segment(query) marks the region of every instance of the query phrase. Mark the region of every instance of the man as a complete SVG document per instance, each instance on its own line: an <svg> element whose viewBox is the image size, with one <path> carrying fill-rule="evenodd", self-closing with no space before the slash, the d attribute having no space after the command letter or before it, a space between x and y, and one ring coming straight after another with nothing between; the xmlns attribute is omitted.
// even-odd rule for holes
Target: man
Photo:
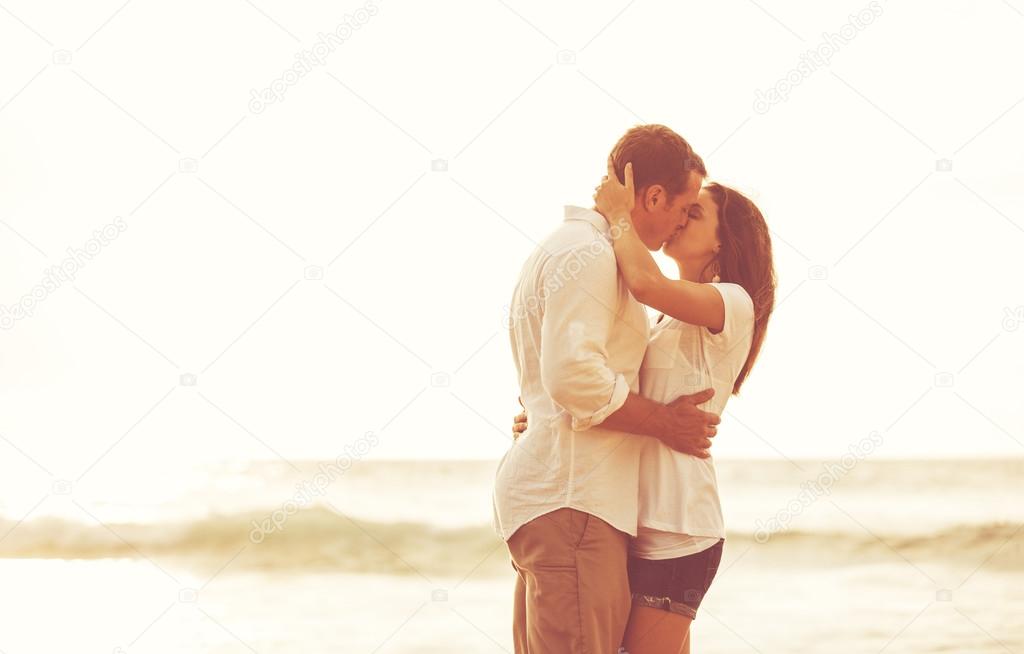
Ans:
<svg viewBox="0 0 1024 654"><path fill-rule="evenodd" d="M664 404L638 396L638 373L648 343L649 325L646 309L632 297L619 275L607 221L593 210L566 206L564 223L542 242L525 263L513 295L510 326L511 343L529 427L499 463L494 494L495 524L507 544L517 574L513 637L517 654L616 654L629 616L630 602L626 565L629 536L636 534L640 434L657 437L676 450L705 457L719 418L694 406L710 398L709 390ZM633 162L637 200L631 217L641 239L650 250L660 249L694 204L707 169L685 140L663 125L644 125L631 128L618 142L610 155L621 180L626 162Z"/></svg>

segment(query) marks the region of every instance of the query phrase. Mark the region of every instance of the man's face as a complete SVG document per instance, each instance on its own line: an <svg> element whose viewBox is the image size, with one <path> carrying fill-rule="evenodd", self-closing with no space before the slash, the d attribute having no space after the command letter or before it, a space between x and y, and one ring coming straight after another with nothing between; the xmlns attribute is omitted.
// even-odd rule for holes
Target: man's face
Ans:
<svg viewBox="0 0 1024 654"><path fill-rule="evenodd" d="M687 185L681 193L672 198L671 202L667 201L667 194L663 187L657 186L645 190L633 213L634 223L641 239L650 250L659 250L679 227L685 226L691 207L697 203L703 179L696 173L690 173Z"/></svg>

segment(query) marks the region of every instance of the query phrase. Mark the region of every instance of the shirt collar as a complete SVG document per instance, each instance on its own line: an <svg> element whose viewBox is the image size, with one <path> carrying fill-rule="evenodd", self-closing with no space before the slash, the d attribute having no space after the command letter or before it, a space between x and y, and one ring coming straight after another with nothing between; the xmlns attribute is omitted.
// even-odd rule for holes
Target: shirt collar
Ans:
<svg viewBox="0 0 1024 654"><path fill-rule="evenodd" d="M569 205L565 205L565 220L581 220L589 223L605 236L610 237L610 227L606 219L599 213L592 209Z"/></svg>

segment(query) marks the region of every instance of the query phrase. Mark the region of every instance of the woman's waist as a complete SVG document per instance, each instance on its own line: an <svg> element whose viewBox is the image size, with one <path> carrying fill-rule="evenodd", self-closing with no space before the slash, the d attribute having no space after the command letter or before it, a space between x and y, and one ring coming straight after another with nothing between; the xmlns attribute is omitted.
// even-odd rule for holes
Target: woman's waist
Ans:
<svg viewBox="0 0 1024 654"><path fill-rule="evenodd" d="M648 443L641 451L638 470L638 495L645 514L670 516L674 522L685 514L702 515L720 515L720 504L713 458L702 459L675 451L657 441Z"/></svg>
<svg viewBox="0 0 1024 654"><path fill-rule="evenodd" d="M712 455L705 458L701 458L675 450L657 438L644 438L640 456L640 468L642 473L646 471L653 475L662 474L671 474L675 472L686 473L707 476L713 479L715 475L714 459ZM712 440L712 450L714 445Z"/></svg>

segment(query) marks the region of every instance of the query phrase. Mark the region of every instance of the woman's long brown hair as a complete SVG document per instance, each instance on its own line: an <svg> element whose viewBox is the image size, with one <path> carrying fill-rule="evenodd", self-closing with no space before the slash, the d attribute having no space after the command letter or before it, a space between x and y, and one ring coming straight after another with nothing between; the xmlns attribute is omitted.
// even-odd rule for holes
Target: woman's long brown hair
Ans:
<svg viewBox="0 0 1024 654"><path fill-rule="evenodd" d="M706 186L718 207L718 235L721 246L716 260L720 281L735 283L743 287L752 298L754 311L754 326L749 354L734 384L733 394L737 394L759 354L764 340L767 324L775 304L776 277L773 264L771 239L768 227L760 211L752 201L734 189L715 183Z"/></svg>

